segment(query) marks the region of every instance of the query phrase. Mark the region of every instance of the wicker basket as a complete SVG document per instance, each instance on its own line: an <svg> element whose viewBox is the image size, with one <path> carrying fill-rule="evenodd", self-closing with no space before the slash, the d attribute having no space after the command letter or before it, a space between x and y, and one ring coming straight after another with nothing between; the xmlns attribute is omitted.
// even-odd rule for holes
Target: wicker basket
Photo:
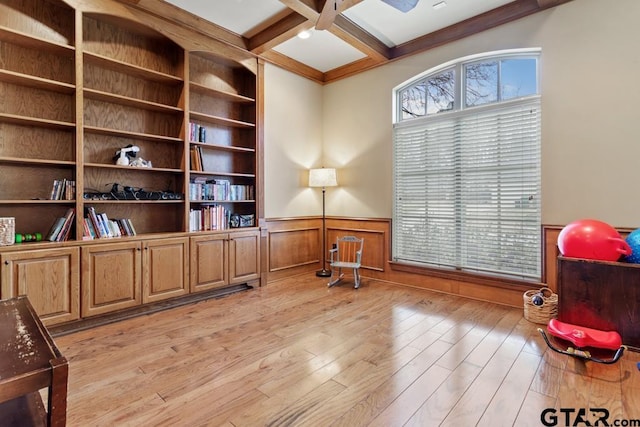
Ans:
<svg viewBox="0 0 640 427"><path fill-rule="evenodd" d="M0 217L0 246L14 245L15 240L15 217Z"/></svg>
<svg viewBox="0 0 640 427"><path fill-rule="evenodd" d="M547 324L550 319L556 317L558 312L558 295L554 293L551 289L544 287L538 290L530 290L525 292L523 296L524 302L524 315L525 319L531 322L539 324ZM537 305L533 303L533 297L538 293L542 298L542 305Z"/></svg>

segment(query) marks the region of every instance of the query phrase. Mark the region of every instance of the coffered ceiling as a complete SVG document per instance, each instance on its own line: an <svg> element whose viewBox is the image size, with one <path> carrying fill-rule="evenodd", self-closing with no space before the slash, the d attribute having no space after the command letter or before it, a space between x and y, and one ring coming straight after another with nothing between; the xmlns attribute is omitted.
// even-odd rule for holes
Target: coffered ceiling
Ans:
<svg viewBox="0 0 640 427"><path fill-rule="evenodd" d="M123 0L163 16L193 26L198 26L199 30L263 58L284 68L321 83L330 82L412 54L418 53L566 2L571 0L419 0L413 9L403 12L380 0ZM326 30L314 29L326 3L336 11L329 11L336 17ZM304 39L297 35L307 30L309 37Z"/></svg>

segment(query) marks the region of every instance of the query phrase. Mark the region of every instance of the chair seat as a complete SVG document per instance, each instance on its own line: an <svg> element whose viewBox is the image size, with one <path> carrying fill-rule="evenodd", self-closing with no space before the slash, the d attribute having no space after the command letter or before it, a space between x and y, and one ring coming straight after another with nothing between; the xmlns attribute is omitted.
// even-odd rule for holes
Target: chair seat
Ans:
<svg viewBox="0 0 640 427"><path fill-rule="evenodd" d="M332 268L333 267L340 268L359 268L360 266L360 264L359 263L351 262L335 262L331 263Z"/></svg>

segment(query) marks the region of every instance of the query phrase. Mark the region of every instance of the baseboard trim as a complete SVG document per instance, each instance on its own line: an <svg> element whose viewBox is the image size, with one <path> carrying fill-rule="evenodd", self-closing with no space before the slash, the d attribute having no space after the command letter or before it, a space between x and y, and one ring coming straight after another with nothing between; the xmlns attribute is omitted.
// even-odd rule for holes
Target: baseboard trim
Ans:
<svg viewBox="0 0 640 427"><path fill-rule="evenodd" d="M247 284L241 284L199 293L143 305L106 314L52 326L47 328L52 337L57 337L97 327L140 316L147 315L166 310L211 299L218 299L236 293L254 288Z"/></svg>

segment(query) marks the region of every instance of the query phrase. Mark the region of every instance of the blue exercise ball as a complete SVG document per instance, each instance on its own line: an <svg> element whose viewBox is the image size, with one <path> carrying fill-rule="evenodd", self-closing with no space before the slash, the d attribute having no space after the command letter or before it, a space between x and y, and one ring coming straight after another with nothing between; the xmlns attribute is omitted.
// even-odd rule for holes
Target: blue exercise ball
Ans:
<svg viewBox="0 0 640 427"><path fill-rule="evenodd" d="M625 239L628 244L632 249L632 253L624 258L627 262L640 264L640 227L631 232Z"/></svg>

